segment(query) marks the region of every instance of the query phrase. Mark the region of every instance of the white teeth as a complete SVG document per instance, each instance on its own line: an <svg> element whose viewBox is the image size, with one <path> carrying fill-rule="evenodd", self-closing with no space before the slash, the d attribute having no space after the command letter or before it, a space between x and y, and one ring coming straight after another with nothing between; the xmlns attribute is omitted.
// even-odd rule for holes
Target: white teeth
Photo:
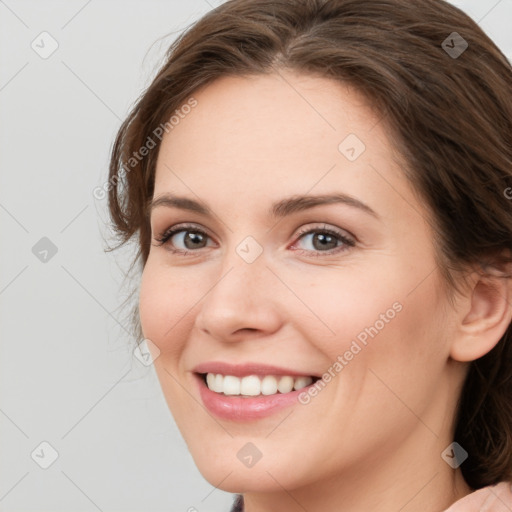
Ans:
<svg viewBox="0 0 512 512"><path fill-rule="evenodd" d="M294 386L294 390L298 390L303 388L311 384L313 382L312 381L311 377L299 377L295 379Z"/></svg>
<svg viewBox="0 0 512 512"><path fill-rule="evenodd" d="M312 377L306 376L295 377L289 376L285 376L277 377L270 375L265 376L261 378L255 375L252 375L241 378L235 376L209 373L206 376L206 382L209 389L215 392L228 395L256 396L261 395L271 395L279 393L288 393L294 390L298 390L310 385L313 381Z"/></svg>
<svg viewBox="0 0 512 512"><path fill-rule="evenodd" d="M240 394L250 396L256 396L260 394L260 379L256 376L247 376L240 379L236 377L232 377L240 382Z"/></svg>
<svg viewBox="0 0 512 512"><path fill-rule="evenodd" d="M292 391L294 384L294 380L292 377L288 376L284 376L280 378L278 385L278 391L281 393L287 393Z"/></svg>
<svg viewBox="0 0 512 512"><path fill-rule="evenodd" d="M223 387L222 391L227 395L239 395L241 387L240 379L233 376L224 376L223 381Z"/></svg>
<svg viewBox="0 0 512 512"><path fill-rule="evenodd" d="M223 392L223 379L224 379L223 375L219 374L218 374L215 376L215 380L213 384L213 390L217 392Z"/></svg>
<svg viewBox="0 0 512 512"><path fill-rule="evenodd" d="M264 395L271 395L277 393L278 387L276 378L272 376L265 376L261 382L261 393Z"/></svg>
<svg viewBox="0 0 512 512"><path fill-rule="evenodd" d="M206 377L207 383L208 388L214 391L216 391L215 380L215 374L209 373L208 373Z"/></svg>

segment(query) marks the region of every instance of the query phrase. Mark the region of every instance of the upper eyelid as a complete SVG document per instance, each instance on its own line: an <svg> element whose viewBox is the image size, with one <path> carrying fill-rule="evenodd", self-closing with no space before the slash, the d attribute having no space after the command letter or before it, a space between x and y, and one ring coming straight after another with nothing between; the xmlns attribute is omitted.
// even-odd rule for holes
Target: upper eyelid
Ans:
<svg viewBox="0 0 512 512"><path fill-rule="evenodd" d="M197 226L193 224L183 223L179 223L168 227L159 232L158 230L152 230L152 236L155 237L155 235L161 237L166 235L164 234L174 231L174 235L175 234L182 231L194 231L194 230L198 231L203 232L211 238L215 238L211 234L209 230L201 226Z"/></svg>
<svg viewBox="0 0 512 512"><path fill-rule="evenodd" d="M185 223L178 223L168 227L160 231L151 228L152 236L159 233L164 234L171 231L191 230L195 229L198 231L204 232L210 236L212 236L210 230L202 226L191 223L183 222ZM317 221L316 224L323 224L320 226L312 226L308 228L299 228L300 234L304 234L311 230L317 230L319 231L324 230L341 231L345 233L350 237L356 239L354 235L347 230L342 228L336 227L332 227L325 222ZM306 224L315 224L315 221Z"/></svg>

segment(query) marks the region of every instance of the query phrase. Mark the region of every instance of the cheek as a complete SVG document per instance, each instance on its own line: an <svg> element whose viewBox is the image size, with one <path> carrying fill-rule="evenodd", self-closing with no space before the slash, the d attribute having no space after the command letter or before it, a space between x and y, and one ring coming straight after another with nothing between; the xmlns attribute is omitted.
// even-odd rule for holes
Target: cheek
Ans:
<svg viewBox="0 0 512 512"><path fill-rule="evenodd" d="M187 279L183 279L183 272L178 269L168 267L150 256L144 268L141 280L139 296L139 314L143 335L157 346L160 352L159 356L154 362L154 367L167 403L173 414L180 420L195 416L194 402L190 400L188 393L184 391L182 383L185 379L184 370L180 365L183 360L182 355L186 348L187 334L192 327L194 311L193 305L197 303L200 291Z"/></svg>
<svg viewBox="0 0 512 512"><path fill-rule="evenodd" d="M369 269L357 272L347 269L333 270L331 275L301 285L296 279L296 289L302 289L301 295L309 309L316 317L308 321L310 330L307 334L307 338L332 360L348 351L359 352L354 342L362 349L368 348L372 340L383 336L391 324L399 322L403 307L402 303L404 295L396 281L387 280L381 273L377 274L374 269Z"/></svg>
<svg viewBox="0 0 512 512"><path fill-rule="evenodd" d="M195 283L188 279L178 270L158 264L149 256L142 275L139 296L139 314L143 335L157 345L162 355L170 352L175 353L184 347L179 346L185 338L183 334L190 326L194 312L193 307L203 292L197 287L199 283Z"/></svg>
<svg viewBox="0 0 512 512"><path fill-rule="evenodd" d="M308 287L306 297L308 306L319 319L309 321L310 329L307 336L328 359L331 363L331 374L350 374L349 385L350 390L359 392L374 384L370 394L387 392L377 378L368 379L370 369L405 394L419 392L418 382L424 382L426 390L442 371L448 356L448 344L449 334L444 309L445 300L438 293L441 286L440 277L433 273L418 287L418 271L406 271L403 266L397 265L384 271L380 265L363 272L344 272L340 270L339 278L320 281ZM342 379L335 379L344 389L348 384Z"/></svg>
<svg viewBox="0 0 512 512"><path fill-rule="evenodd" d="M449 333L442 299L438 294L440 283L437 275L432 275L415 289L416 280L414 275L401 274L399 289L395 289L392 293L386 292L385 282L379 283L379 289L372 290L379 299L369 300L363 309L371 314L365 315L366 326L353 325L351 339L362 348L344 370L352 392L356 389L361 397L361 401L367 416L380 417L382 429L387 420L390 427L401 419L405 424L415 418L403 404L420 414L428 409L441 384L449 352ZM354 306L354 317L358 310Z"/></svg>
<svg viewBox="0 0 512 512"><path fill-rule="evenodd" d="M418 281L414 275L388 269L388 274L368 275L357 285L351 278L311 290L308 305L312 308L323 305L319 315L337 334L330 337L318 336L310 338L331 362L327 386L315 397L311 397L311 408L328 407L329 417L319 421L321 435L315 440L322 451L322 435L335 440L341 431L344 436L339 440L341 456L333 462L341 464L343 458L356 460L363 449L378 450L385 438L393 446L397 446L404 431L414 428L417 419L415 414L421 415L431 406L447 360L445 341L449 338L443 313L443 304L437 294L439 283L433 275L411 293ZM329 300L323 299L327 287L329 292ZM432 435L425 428L425 436Z"/></svg>

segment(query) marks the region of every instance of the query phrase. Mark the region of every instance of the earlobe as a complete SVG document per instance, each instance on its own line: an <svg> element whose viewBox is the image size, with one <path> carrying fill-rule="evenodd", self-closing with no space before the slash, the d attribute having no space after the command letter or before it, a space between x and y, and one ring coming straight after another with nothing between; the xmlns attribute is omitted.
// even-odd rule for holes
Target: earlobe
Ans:
<svg viewBox="0 0 512 512"><path fill-rule="evenodd" d="M511 280L506 277L490 276L479 276L471 287L464 302L466 311L461 311L460 319L452 341L450 356L455 360L463 362L473 361L483 356L494 348L508 328L512 318L512 305Z"/></svg>

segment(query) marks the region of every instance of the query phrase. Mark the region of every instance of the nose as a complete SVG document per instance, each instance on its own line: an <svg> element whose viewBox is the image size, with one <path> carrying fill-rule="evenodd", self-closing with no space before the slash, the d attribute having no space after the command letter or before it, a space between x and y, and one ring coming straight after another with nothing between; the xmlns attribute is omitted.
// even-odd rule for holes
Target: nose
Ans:
<svg viewBox="0 0 512 512"><path fill-rule="evenodd" d="M251 263L245 261L235 252L233 256L222 267L222 272L215 276L209 291L201 302L200 310L196 316L195 322L198 329L221 342L234 342L249 338L266 337L279 330L283 322L282 311L277 302L276 288L280 282L267 267L263 255Z"/></svg>

